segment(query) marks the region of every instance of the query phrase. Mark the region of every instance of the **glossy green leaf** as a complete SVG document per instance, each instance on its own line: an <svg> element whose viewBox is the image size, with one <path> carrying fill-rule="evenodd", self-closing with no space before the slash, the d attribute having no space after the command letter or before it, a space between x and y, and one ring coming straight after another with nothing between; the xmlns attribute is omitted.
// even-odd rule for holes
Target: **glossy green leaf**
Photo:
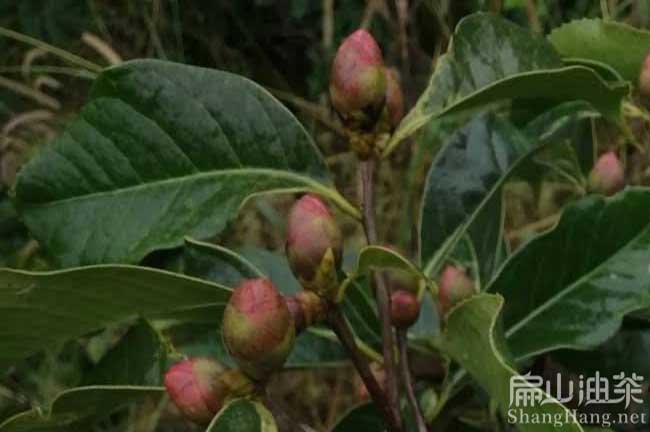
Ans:
<svg viewBox="0 0 650 432"><path fill-rule="evenodd" d="M230 289L213 283L164 271L141 267L118 265L104 265L50 272L28 272L0 268L0 370L9 364L38 351L102 328L109 324L138 316L163 316L171 312L179 312L200 305L211 304L222 310L230 295Z"/></svg>
<svg viewBox="0 0 650 432"><path fill-rule="evenodd" d="M551 32L548 39L562 56L572 58L581 58L599 62L610 66L614 69L625 79L636 85L644 58L648 53L650 45L650 32L632 27L624 23L594 19L581 19L564 24Z"/></svg>
<svg viewBox="0 0 650 432"><path fill-rule="evenodd" d="M619 328L622 319L627 313L650 307L650 220L647 215L650 204L650 188L629 188L625 191L610 198L590 196L566 208L556 228L534 239L508 260L489 288L490 291L499 293L507 299L504 317L509 343L518 359L561 348L589 349L612 337Z"/></svg>
<svg viewBox="0 0 650 432"><path fill-rule="evenodd" d="M340 418L336 425L332 428L331 432L358 432L362 431L367 432L383 432L385 428L384 424L375 406L371 403L366 403L353 408Z"/></svg>
<svg viewBox="0 0 650 432"><path fill-rule="evenodd" d="M608 83L590 68L582 66L563 67L562 61L549 42L495 15L477 13L461 20L455 32L449 52L441 58L429 84L415 106L402 122L388 144L384 154L390 153L398 143L435 118L505 100L543 100L557 102L576 100L587 100L606 117L615 120L619 119L621 100L629 91L627 85L620 83Z"/></svg>
<svg viewBox="0 0 650 432"><path fill-rule="evenodd" d="M42 246L64 266L99 263L136 262L153 250L181 245L185 235L202 238L221 232L250 195L268 192L310 190L329 198L352 214L357 212L334 189L323 160L313 141L292 114L260 86L242 77L224 72L152 60L138 60L111 67L100 75L93 88L92 97L76 120L69 124L65 132L25 166L17 180L16 199L25 222Z"/></svg>
<svg viewBox="0 0 650 432"><path fill-rule="evenodd" d="M483 294L470 298L453 309L447 317L447 326L441 341L441 348L471 374L496 403L506 419L513 415L519 419L521 411L530 417L548 415L571 419L566 408L554 399L550 399L548 403L532 403L526 406L511 405L510 383L513 378L521 385L527 385L531 391L539 394L544 401L550 397L539 387L535 387L518 374L509 358L501 326L500 315L504 302L502 297L497 295ZM519 430L525 432L549 432L553 431L574 432L583 432L579 423L569 421L556 428L553 424L528 424L513 422Z"/></svg>
<svg viewBox="0 0 650 432"><path fill-rule="evenodd" d="M243 399L238 399L229 403L220 411L207 428L205 432L277 432L278 429L272 414L259 402Z"/></svg>
<svg viewBox="0 0 650 432"><path fill-rule="evenodd" d="M495 213L498 209L498 204L490 201L494 199L500 200L499 192L502 185L521 163L545 145L551 143L567 126L582 119L592 117L595 113L587 108L567 113L563 107L542 116L545 128L537 128L537 121L530 122L528 131L515 128L510 122L491 113L486 113L474 118L450 137L447 143L439 152L430 168L426 179L420 218L420 229L421 259L425 275L434 276L443 264L445 258L479 218L496 217L485 207L492 207ZM493 248L496 255L498 245L495 234L481 231L485 226L476 225L472 234L476 250ZM494 265L487 266L491 270L482 270L486 275L494 270ZM489 253L480 255L483 260L489 257ZM492 229L501 227L497 224ZM488 237L481 239L482 234Z"/></svg>
<svg viewBox="0 0 650 432"><path fill-rule="evenodd" d="M93 386L91 387L81 387L67 390L58 395L52 403L46 413L36 409L18 414L4 421L0 426L0 432L84 432L90 430L93 422L107 416L120 408L148 397L158 398L164 394L164 387L109 386Z"/></svg>
<svg viewBox="0 0 650 432"><path fill-rule="evenodd" d="M232 287L236 286L243 278L254 278L263 277L265 273L244 256L232 250L216 244L203 242L186 237L183 252L183 272L188 275Z"/></svg>
<svg viewBox="0 0 650 432"><path fill-rule="evenodd" d="M102 384L140 386L152 386L161 385L161 379L165 364L166 356L158 334L147 321L140 319L120 338L118 343L104 355L100 361L84 378L84 385L98 385Z"/></svg>

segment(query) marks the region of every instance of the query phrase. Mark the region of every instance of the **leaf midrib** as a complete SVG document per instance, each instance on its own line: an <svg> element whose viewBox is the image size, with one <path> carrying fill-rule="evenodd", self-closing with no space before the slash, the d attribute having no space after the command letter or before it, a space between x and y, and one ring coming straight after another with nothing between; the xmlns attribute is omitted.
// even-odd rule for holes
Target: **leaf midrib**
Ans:
<svg viewBox="0 0 650 432"><path fill-rule="evenodd" d="M239 168L235 169L215 170L193 173L188 175L163 179L139 184L127 187L74 196L62 199L57 199L40 203L31 203L26 201L22 201L22 206L32 208L36 207L43 208L101 197L115 195L153 188L162 185L194 181L205 178L227 176L260 175L274 176L280 178L285 178L289 180L293 180L315 190L330 190L330 185L314 180L309 177L292 173L293 172L283 170L266 168Z"/></svg>
<svg viewBox="0 0 650 432"><path fill-rule="evenodd" d="M566 289L560 291L539 306L531 313L511 327L505 333L506 338L509 338L516 333L529 322L550 307L559 299L569 294L580 286L586 281L592 278L593 275L613 260L624 250L628 248L639 240L643 236L647 234L650 229L650 222L636 235L623 245L614 253L608 258L596 266L591 270L566 287ZM502 268L508 266L505 262ZM514 254L513 259L517 256ZM552 234L552 230L548 234Z"/></svg>

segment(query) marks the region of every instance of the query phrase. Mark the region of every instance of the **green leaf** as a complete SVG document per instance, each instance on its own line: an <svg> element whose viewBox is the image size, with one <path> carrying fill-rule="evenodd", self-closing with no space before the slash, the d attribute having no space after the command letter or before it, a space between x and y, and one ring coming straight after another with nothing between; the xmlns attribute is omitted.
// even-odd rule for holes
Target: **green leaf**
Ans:
<svg viewBox="0 0 650 432"><path fill-rule="evenodd" d="M232 250L216 244L203 242L186 237L183 252L183 271L185 274L228 286L234 287L244 278L256 278L263 277L264 273L254 264L242 255Z"/></svg>
<svg viewBox="0 0 650 432"><path fill-rule="evenodd" d="M628 313L650 306L650 280L648 276L650 259L650 221L647 216L650 205L650 188L630 188L612 197L590 196L566 208L555 229L534 239L510 258L488 289L504 296L508 302L504 314L504 322L509 343L518 360L559 348L589 349L612 337L619 328L622 318Z"/></svg>
<svg viewBox="0 0 650 432"><path fill-rule="evenodd" d="M496 295L482 294L470 298L453 309L447 317L447 327L441 340L441 348L471 374L496 403L507 420L511 412L518 417L520 412L540 418L544 415L559 416L563 418L571 418L566 407L555 401L543 404L538 403L523 407L510 405L510 383L513 378L523 385L529 382L519 376L508 357L499 317L503 306L503 297ZM575 422L569 422L555 428L553 424L515 424L520 431L527 432L547 431L582 432L581 426ZM529 384L532 392L541 393L542 399L549 397L541 388Z"/></svg>
<svg viewBox="0 0 650 432"><path fill-rule="evenodd" d="M549 42L495 15L479 13L465 18L458 23L449 52L440 59L429 84L413 109L403 120L384 151L384 156L390 153L398 143L415 132L435 118L500 101L517 99L562 102L574 100L584 100L589 102L606 117L615 121L619 119L621 101L629 91L627 85L620 83L607 83L593 69L582 66L563 67L562 61Z"/></svg>
<svg viewBox="0 0 650 432"><path fill-rule="evenodd" d="M500 200L499 192L502 185L521 163L545 145L553 141L566 127L581 119L592 117L595 113L589 109L574 110L569 115L563 106L541 117L544 121L544 129L538 127L535 120L529 124L530 130L521 131L509 122L491 113L486 113L474 118L450 137L447 143L439 152L430 168L426 179L420 218L421 261L426 275L433 276L443 264L445 258L475 222L489 216L491 212L485 207L492 207L495 213L500 206L490 200ZM490 253L484 254L481 248L493 248L496 255L498 241L488 233L479 231L486 227L477 226L471 233L475 248L482 254L479 258L486 259ZM486 266L481 272L488 276L494 269L494 265Z"/></svg>
<svg viewBox="0 0 650 432"><path fill-rule="evenodd" d="M164 393L163 387L108 386L77 387L60 393L52 403L48 411L44 413L37 409L30 410L13 416L0 424L0 432L58 432L85 431L90 430L93 422L107 416L120 408L148 397L161 397Z"/></svg>
<svg viewBox="0 0 650 432"><path fill-rule="evenodd" d="M384 424L375 406L371 403L366 403L353 408L338 420L337 424L332 428L331 432L383 432L385 428Z"/></svg>
<svg viewBox="0 0 650 432"><path fill-rule="evenodd" d="M277 426L271 413L259 402L243 399L237 399L226 405L213 420L206 430L206 432L277 432Z"/></svg>
<svg viewBox="0 0 650 432"><path fill-rule="evenodd" d="M28 272L0 268L0 369L37 351L50 348L65 341L102 328L109 324L138 316L164 316L169 313L181 311L200 305L213 304L218 310L222 310L231 293L229 289L216 284L160 270L124 265L104 265L50 272Z"/></svg>
<svg viewBox="0 0 650 432"><path fill-rule="evenodd" d="M161 341L157 333L146 320L138 320L117 343L84 378L84 385L96 385L100 384L153 386L161 384L161 377L164 370L165 353L161 346Z"/></svg>
<svg viewBox="0 0 650 432"><path fill-rule="evenodd" d="M236 214L240 206L254 193L312 191L330 199L352 214L359 214L334 188L321 155L312 140L293 115L265 90L247 79L224 72L152 60L139 60L106 69L95 82L90 103L86 104L78 119L69 124L65 132L24 167L17 180L16 199L26 224L43 246L63 266L100 263L137 262L151 251L181 245L185 235L202 238L218 234Z"/></svg>
<svg viewBox="0 0 650 432"><path fill-rule="evenodd" d="M650 46L650 32L635 28L623 23L612 21L605 21L598 19L582 19L567 23L553 30L547 38L562 56L572 58L581 58L603 63L612 67L625 79L637 85L642 64Z"/></svg>
<svg viewBox="0 0 650 432"><path fill-rule="evenodd" d="M355 274L362 274L367 273L371 270L389 269L402 271L418 277L424 277L420 270L407 258L403 256L399 253L387 247L374 245L370 245L362 248L359 253Z"/></svg>

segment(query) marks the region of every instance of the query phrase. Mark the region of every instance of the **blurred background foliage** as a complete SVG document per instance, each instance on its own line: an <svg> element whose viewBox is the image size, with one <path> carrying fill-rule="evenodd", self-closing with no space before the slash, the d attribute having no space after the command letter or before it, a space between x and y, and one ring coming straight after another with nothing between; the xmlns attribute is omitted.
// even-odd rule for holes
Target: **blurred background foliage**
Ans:
<svg viewBox="0 0 650 432"><path fill-rule="evenodd" d="M329 63L340 41L358 27L370 28L382 47L386 63L399 70L409 108L426 85L438 58L446 51L455 24L466 15L478 11L496 12L541 35L572 19L603 16L641 28L650 27L650 1L638 0L203 0L0 0L0 28L14 30L106 67L130 59L150 57L231 71L264 85L294 111L316 139L337 179L340 190L355 202L357 186L356 165L327 102ZM52 268L18 220L7 199L19 168L38 148L58 134L66 122L78 112L92 84L93 73L75 68L37 47L23 43L0 33L0 262L0 266L35 269ZM60 347L57 353L41 354L8 371L0 371L0 421L17 411L46 405L59 391L86 382L85 374L126 334L129 323ZM380 237L411 253L414 226L413 221L422 180L434 149L403 145L381 169L379 191ZM330 427L341 414L359 401L358 384L350 369L324 369L316 372L283 374L273 388L281 403L291 407L292 416L319 429ZM283 249L284 215L292 198L277 197L252 200L219 243L237 246L253 245L277 252ZM550 199L548 190L520 181L511 183L506 190L508 209L506 224L513 231L556 211L566 198L553 188ZM188 430L192 428L163 410L164 405L151 404L128 409L95 426L95 430L118 431ZM146 264L169 267L177 263L178 250L147 257ZM347 244L363 243L357 225L349 221L344 226ZM605 128L598 133L606 142L609 131ZM637 132L647 138L645 129Z"/></svg>

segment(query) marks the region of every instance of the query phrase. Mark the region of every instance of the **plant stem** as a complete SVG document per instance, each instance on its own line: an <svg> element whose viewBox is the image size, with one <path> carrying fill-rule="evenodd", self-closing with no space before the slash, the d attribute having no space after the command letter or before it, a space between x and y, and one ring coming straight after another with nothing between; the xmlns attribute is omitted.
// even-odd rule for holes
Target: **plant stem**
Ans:
<svg viewBox="0 0 650 432"><path fill-rule="evenodd" d="M410 409L415 418L418 432L427 432L427 427L415 394L409 368L408 357L408 350L407 329L399 329L397 332L397 342L400 354L400 362L399 364L403 383Z"/></svg>
<svg viewBox="0 0 650 432"><path fill-rule="evenodd" d="M329 309L328 319L330 325L347 351L355 367L383 418L386 425L390 431L402 431L400 421L394 416L394 411L390 405L389 401L371 371L369 364L363 356L356 345L354 336L338 305L332 304Z"/></svg>
<svg viewBox="0 0 650 432"><path fill-rule="evenodd" d="M373 276L375 287L375 294L378 306L378 310L382 333L382 343L384 362L384 368L386 375L386 390L391 409L395 417L401 425L401 416L399 410L399 396L396 376L395 353L395 339L393 330L390 320L390 297L384 279L374 271ZM361 163L363 214L363 224L368 244L377 244L378 240L375 219L374 196L374 173L376 166L376 160L370 159Z"/></svg>
<svg viewBox="0 0 650 432"><path fill-rule="evenodd" d="M26 35L0 26L0 36L4 36L41 49L59 57L69 63L74 64L95 73L101 72L102 67L81 57L32 37Z"/></svg>

